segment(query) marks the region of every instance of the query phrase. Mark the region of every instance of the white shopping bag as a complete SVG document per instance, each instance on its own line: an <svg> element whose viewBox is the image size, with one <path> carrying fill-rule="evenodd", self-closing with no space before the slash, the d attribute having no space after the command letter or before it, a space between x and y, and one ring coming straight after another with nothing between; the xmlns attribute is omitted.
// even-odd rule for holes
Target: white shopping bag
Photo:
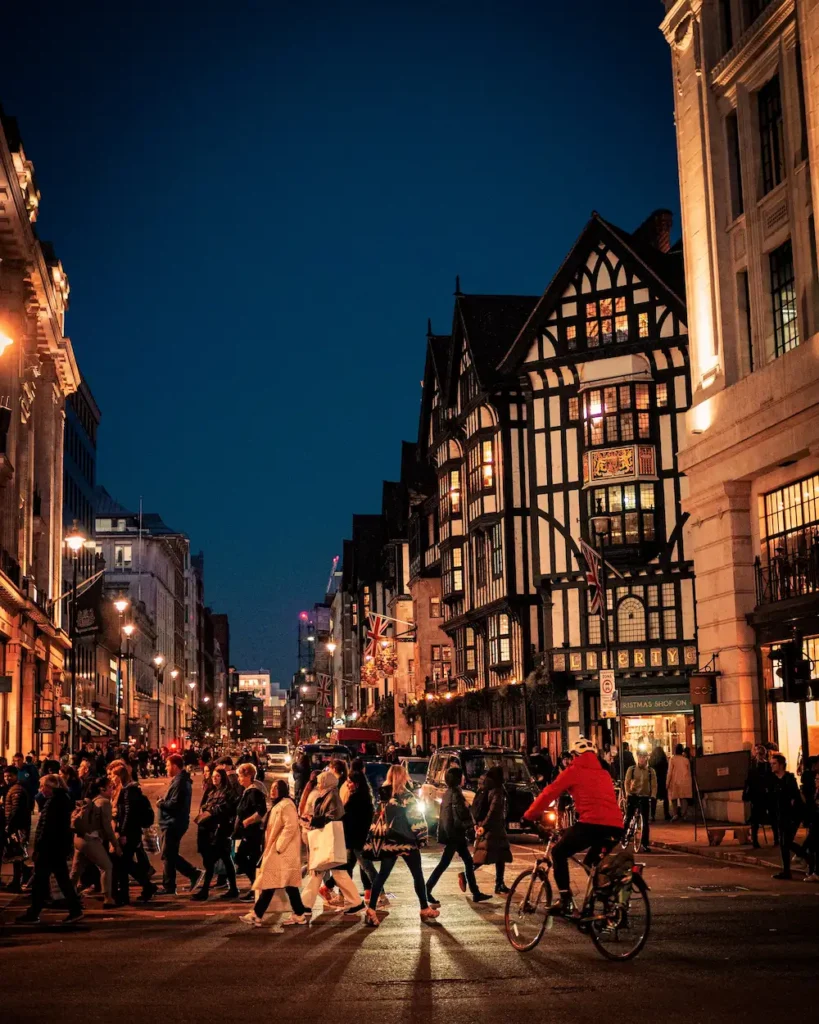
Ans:
<svg viewBox="0 0 819 1024"><path fill-rule="evenodd" d="M308 832L308 868L312 871L324 871L346 864L347 856L342 821L330 821L321 829L313 829Z"/></svg>

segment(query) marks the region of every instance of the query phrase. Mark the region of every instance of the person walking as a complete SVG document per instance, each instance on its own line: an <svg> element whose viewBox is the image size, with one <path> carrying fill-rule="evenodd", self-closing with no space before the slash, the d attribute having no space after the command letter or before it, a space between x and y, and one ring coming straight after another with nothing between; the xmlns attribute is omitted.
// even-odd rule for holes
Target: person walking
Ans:
<svg viewBox="0 0 819 1024"><path fill-rule="evenodd" d="M807 837L802 849L808 865L807 874L804 881L819 884L819 756L815 755L808 758L804 767L800 787L805 807L804 821L807 831Z"/></svg>
<svg viewBox="0 0 819 1024"><path fill-rule="evenodd" d="M256 781L257 769L250 761L240 764L237 770L238 779L242 792L237 808L233 834L233 838L239 840L235 861L237 872L246 874L252 886L241 898L244 902L255 901L254 891L252 887L265 842L265 833L264 820L267 813L267 804L263 785Z"/></svg>
<svg viewBox="0 0 819 1024"><path fill-rule="evenodd" d="M692 779L689 759L685 757L683 745L678 743L675 748L675 752L669 761L667 784L668 799L674 808L673 821L683 820L687 814L688 802L692 797Z"/></svg>
<svg viewBox="0 0 819 1024"><path fill-rule="evenodd" d="M627 805L625 827L626 832L634 816L639 811L643 820L641 852L650 853L650 821L652 801L656 801L658 789L656 771L649 765L647 752L639 751L637 757L637 763L627 770L625 778L625 792L627 796Z"/></svg>
<svg viewBox="0 0 819 1024"><path fill-rule="evenodd" d="M429 906L420 853L420 845L426 842L426 823L418 810L415 796L409 788L407 771L402 764L390 766L384 785L379 792L383 815L373 827L381 824L381 835L377 836L372 832L364 846L364 854L381 861L371 891L364 922L368 927L378 927L380 923L376 911L383 888L399 857L403 858L411 874L419 903L421 920L426 921L437 918L441 912L436 908Z"/></svg>
<svg viewBox="0 0 819 1024"><path fill-rule="evenodd" d="M0 843L7 859L11 859L12 867L12 881L5 891L11 893L20 893L31 874L25 862L25 849L29 840L31 827L33 803L26 789L19 783L18 770L14 765L6 765L3 770L4 783L6 788L3 803L5 817L4 834L4 841Z"/></svg>
<svg viewBox="0 0 819 1024"><path fill-rule="evenodd" d="M316 785L316 797L313 807L308 833L326 828L334 821L342 821L345 813L338 792L338 778L333 772L328 770L319 775ZM347 904L344 912L345 916L355 916L366 908L353 884L346 862L333 868L333 878ZM308 914L312 914L312 909L322 887L324 870L315 870L308 867L308 880L300 896ZM325 903L327 897L321 896Z"/></svg>
<svg viewBox="0 0 819 1024"><path fill-rule="evenodd" d="M71 846L71 802L60 774L46 774L40 780L40 790L44 799L37 825L32 854L34 869L32 881L32 901L30 909L16 919L20 923L39 923L40 914L50 895L50 880L53 875L67 903L68 913L62 924L73 924L84 918L81 902L69 875L67 864L67 856Z"/></svg>
<svg viewBox="0 0 819 1024"><path fill-rule="evenodd" d="M752 844L755 849L760 848L758 836L760 827L770 820L769 812L770 808L772 781L772 768L768 758L768 752L764 744L758 743L754 747L743 791L743 801L750 803L750 819Z"/></svg>
<svg viewBox="0 0 819 1024"><path fill-rule="evenodd" d="M347 778L342 788L342 801L344 808L343 824L347 854L347 871L352 879L355 865L358 864L364 890L365 902L369 900L376 873L371 862L364 857L363 850L374 814L374 807L371 790L363 773L354 771Z"/></svg>
<svg viewBox="0 0 819 1024"><path fill-rule="evenodd" d="M208 899L210 885L216 864L221 861L224 867L228 885L227 891L218 898L225 900L236 899L239 895L231 852L231 839L235 816L236 806L226 767L220 765L214 768L212 778L213 784L202 809L195 819L198 826L197 845L203 860L204 875L200 889L191 896L192 901L204 901Z"/></svg>
<svg viewBox="0 0 819 1024"><path fill-rule="evenodd" d="M132 781L129 767L122 761L112 761L107 771L113 785L111 797L115 831L121 854L114 861L114 899L119 907L130 904L129 875L133 875L141 886L140 902L148 902L159 888L152 882L145 866L146 858L142 844L142 831L149 819L150 803L136 782ZM142 851L144 860L138 857L138 851Z"/></svg>
<svg viewBox="0 0 819 1024"><path fill-rule="evenodd" d="M791 855L793 850L801 855L802 848L794 845L794 838L804 814L804 807L801 794L795 776L787 770L787 759L780 753L773 753L770 758L772 772L771 779L771 808L778 835L783 870L771 876L775 879L791 880Z"/></svg>
<svg viewBox="0 0 819 1024"><path fill-rule="evenodd" d="M70 876L72 884L77 885L86 867L91 864L98 868L104 909L116 907L113 891L113 865L108 852L110 847L115 856L121 856L122 852L113 827L111 796L114 788L108 777L93 782L86 796L75 810L71 819L71 826L74 832L74 854Z"/></svg>
<svg viewBox="0 0 819 1024"><path fill-rule="evenodd" d="M192 796L192 781L181 754L172 754L167 758L166 770L171 782L164 796L158 801L159 827L162 835L161 846L161 858L163 866L162 893L175 896L177 890L177 871L188 878L192 890L201 876L199 870L180 854L181 841L189 827Z"/></svg>
<svg viewBox="0 0 819 1024"><path fill-rule="evenodd" d="M669 762L663 746L657 741L649 759L649 765L654 769L657 780L657 796L651 801L651 822L655 823L658 802L662 802L665 821L671 821L671 816L668 797L667 782Z"/></svg>
<svg viewBox="0 0 819 1024"><path fill-rule="evenodd" d="M434 889L441 876L449 866L456 852L463 863L463 872L459 874L459 884L462 877L472 896L473 902L478 903L491 899L491 895L480 891L477 883L469 844L475 835L475 824L461 788L463 774L461 768L449 768L445 774L446 790L442 798L438 822L437 839L444 847L441 857L426 883L427 898L430 906L439 907L441 902L434 897Z"/></svg>
<svg viewBox="0 0 819 1024"><path fill-rule="evenodd" d="M492 765L483 777L483 784L472 806L472 814L476 827L476 842L473 855L473 862L476 867L495 864L495 895L503 895L509 892L504 880L505 866L513 860L506 827L507 800L503 777L503 771L501 765ZM461 873L458 880L462 891L466 890L466 873Z"/></svg>
<svg viewBox="0 0 819 1024"><path fill-rule="evenodd" d="M252 884L255 900L253 910L241 916L240 920L252 926L262 927L264 915L278 889L285 889L293 913L284 925L306 925L308 920L299 890L301 879L301 832L296 807L289 795L289 788L286 780L278 779L273 787L272 802L264 835L264 851Z"/></svg>
<svg viewBox="0 0 819 1024"><path fill-rule="evenodd" d="M39 772L37 766L31 760L27 761L21 753L15 753L12 759L12 763L17 770L17 781L26 791L33 805L34 801L39 789Z"/></svg>
<svg viewBox="0 0 819 1024"><path fill-rule="evenodd" d="M299 807L303 792L310 778L311 772L311 768L309 756L303 752L298 758L293 765L292 771L294 783L294 790L293 797L297 808Z"/></svg>

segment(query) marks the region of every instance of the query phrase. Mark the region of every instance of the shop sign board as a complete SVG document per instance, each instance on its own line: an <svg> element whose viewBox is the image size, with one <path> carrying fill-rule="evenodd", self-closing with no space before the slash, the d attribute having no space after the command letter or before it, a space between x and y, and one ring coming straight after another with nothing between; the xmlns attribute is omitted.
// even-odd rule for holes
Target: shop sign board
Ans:
<svg viewBox="0 0 819 1024"><path fill-rule="evenodd" d="M692 705L705 705L717 703L716 694L716 674L712 673L697 673L690 676L690 696Z"/></svg>
<svg viewBox="0 0 819 1024"><path fill-rule="evenodd" d="M672 714L691 713L693 709L689 693L672 693L670 694L635 695L622 695L620 709L622 716L644 716L662 714Z"/></svg>
<svg viewBox="0 0 819 1024"><path fill-rule="evenodd" d="M615 688L615 674L614 670L607 669L599 671L600 699L600 718L617 718L617 702Z"/></svg>

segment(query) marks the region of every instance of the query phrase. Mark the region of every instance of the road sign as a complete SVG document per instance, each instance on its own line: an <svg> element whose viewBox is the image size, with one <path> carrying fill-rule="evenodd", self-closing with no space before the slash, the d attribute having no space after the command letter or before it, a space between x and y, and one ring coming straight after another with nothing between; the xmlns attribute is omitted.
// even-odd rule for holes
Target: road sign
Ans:
<svg viewBox="0 0 819 1024"><path fill-rule="evenodd" d="M617 705L615 689L615 673L613 669L599 670L600 700L600 718L617 718Z"/></svg>

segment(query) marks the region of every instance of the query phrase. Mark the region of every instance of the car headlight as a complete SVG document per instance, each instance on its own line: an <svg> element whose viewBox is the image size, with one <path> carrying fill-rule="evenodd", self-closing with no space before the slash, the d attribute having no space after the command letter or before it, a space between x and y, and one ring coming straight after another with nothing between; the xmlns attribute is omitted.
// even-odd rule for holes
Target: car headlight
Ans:
<svg viewBox="0 0 819 1024"><path fill-rule="evenodd" d="M286 764L288 764L288 765L292 763L292 757L290 754L286 754L284 759Z"/></svg>

